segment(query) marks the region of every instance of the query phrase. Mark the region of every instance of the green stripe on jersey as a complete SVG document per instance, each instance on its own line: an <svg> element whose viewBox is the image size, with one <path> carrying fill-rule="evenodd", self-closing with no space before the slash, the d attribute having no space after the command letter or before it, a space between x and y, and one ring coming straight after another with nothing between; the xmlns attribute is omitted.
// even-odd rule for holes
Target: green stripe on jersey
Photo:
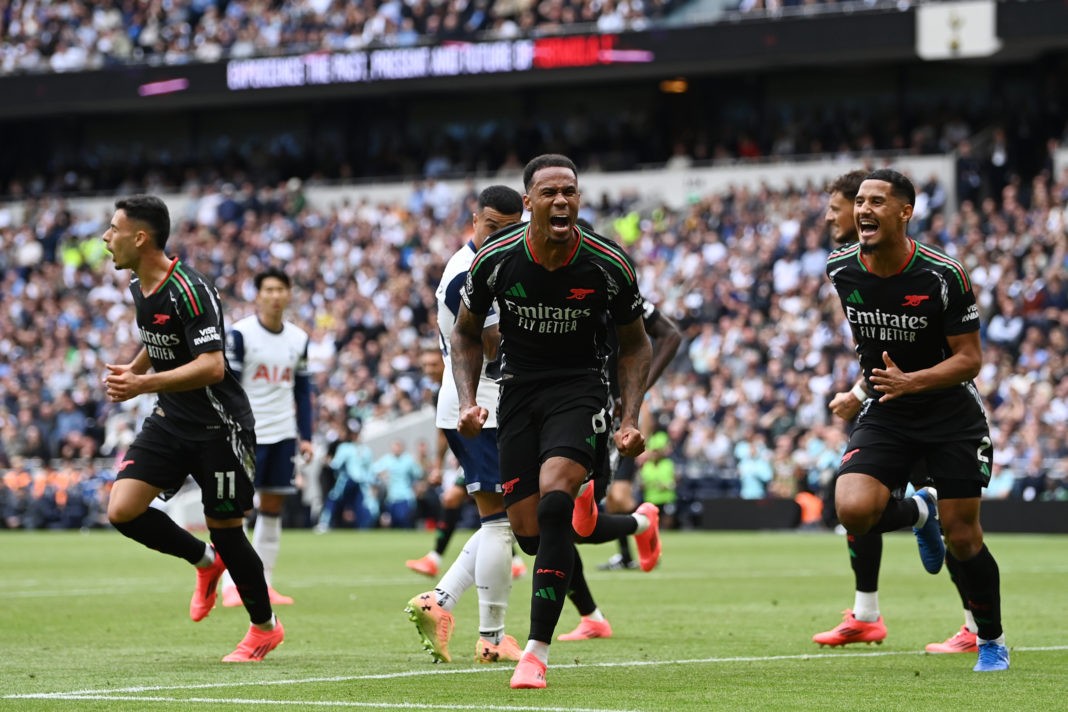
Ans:
<svg viewBox="0 0 1068 712"><path fill-rule="evenodd" d="M856 258L859 253L860 249L859 243L854 243L850 245L833 252L828 257L828 265L849 259Z"/></svg>
<svg viewBox="0 0 1068 712"><path fill-rule="evenodd" d="M582 233L583 237L582 249L590 254L607 261L616 264L626 277L628 283L635 283L636 275L626 256L618 246L601 240L588 233Z"/></svg>
<svg viewBox="0 0 1068 712"><path fill-rule="evenodd" d="M953 259L924 245L917 244L917 256L931 263L947 267L954 273L963 292L967 292L971 290L970 280L966 271L960 263Z"/></svg>
<svg viewBox="0 0 1068 712"><path fill-rule="evenodd" d="M203 308L192 282L179 263L175 268L169 280L174 283L182 297L190 316L197 316L203 313Z"/></svg>
<svg viewBox="0 0 1068 712"><path fill-rule="evenodd" d="M523 234L526 227L526 223L517 227L515 231L506 233L483 245L477 254L473 261L469 271L474 272L480 267L482 262L489 256L514 248L516 245L517 241L523 241Z"/></svg>

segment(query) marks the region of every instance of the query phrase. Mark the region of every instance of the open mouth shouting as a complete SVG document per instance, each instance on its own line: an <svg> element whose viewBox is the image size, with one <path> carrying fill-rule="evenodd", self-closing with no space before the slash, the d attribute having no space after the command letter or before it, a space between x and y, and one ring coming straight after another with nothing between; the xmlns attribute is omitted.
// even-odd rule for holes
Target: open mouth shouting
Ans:
<svg viewBox="0 0 1068 712"><path fill-rule="evenodd" d="M555 214L550 216L549 220L550 228L554 234L564 234L570 232L571 224L570 216L566 214Z"/></svg>
<svg viewBox="0 0 1068 712"><path fill-rule="evenodd" d="M862 238L871 238L878 232L879 224L877 220L870 218L862 218L858 220L857 225L858 235Z"/></svg>

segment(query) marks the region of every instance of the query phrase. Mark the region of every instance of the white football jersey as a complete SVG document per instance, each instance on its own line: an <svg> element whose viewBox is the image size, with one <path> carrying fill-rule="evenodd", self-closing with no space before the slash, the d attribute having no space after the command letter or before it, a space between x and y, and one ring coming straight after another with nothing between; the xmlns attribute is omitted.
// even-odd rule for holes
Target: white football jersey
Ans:
<svg viewBox="0 0 1068 712"><path fill-rule="evenodd" d="M476 253L473 242L468 242L451 257L446 266L436 294L438 308L437 319L445 366L442 384L438 397L436 415L436 424L439 428L456 430L459 417L459 401L449 355L449 340L460 306L460 292ZM484 362L476 394L476 402L488 410L489 416L483 428L497 428L497 405L500 387L498 383L486 374L486 364ZM492 326L498 323L499 317L496 311L491 310L485 320L485 326Z"/></svg>
<svg viewBox="0 0 1068 712"><path fill-rule="evenodd" d="M236 322L227 338L227 357L232 368L240 374L241 383L249 399L255 419L255 431L258 444L269 444L292 438L298 438L294 384L297 375L308 377L307 353L309 338L305 331L289 321L284 321L282 331L277 333L270 331L261 324L256 316L252 315Z"/></svg>

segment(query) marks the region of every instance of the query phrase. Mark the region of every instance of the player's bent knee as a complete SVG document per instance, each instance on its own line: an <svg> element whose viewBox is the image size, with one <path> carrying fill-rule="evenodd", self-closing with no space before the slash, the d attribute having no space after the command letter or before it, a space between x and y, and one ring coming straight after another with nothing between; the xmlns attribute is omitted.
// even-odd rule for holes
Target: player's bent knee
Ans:
<svg viewBox="0 0 1068 712"><path fill-rule="evenodd" d="M110 507L107 513L108 521L112 526L117 528L121 525L127 523L136 517L136 515L132 515L117 508L113 511Z"/></svg>
<svg viewBox="0 0 1068 712"><path fill-rule="evenodd" d="M839 508L836 512L840 523L846 530L849 534L860 535L868 533L878 520L878 518L854 510Z"/></svg>
<svg viewBox="0 0 1068 712"><path fill-rule="evenodd" d="M109 504L107 511L107 516L110 523L115 526L133 521L145 511L146 507L141 506L139 502L124 502L112 500Z"/></svg>
<svg viewBox="0 0 1068 712"><path fill-rule="evenodd" d="M947 548L957 560L965 561L970 559L980 552L983 546L983 538L981 529L968 527L969 528L957 528L944 531L945 544Z"/></svg>

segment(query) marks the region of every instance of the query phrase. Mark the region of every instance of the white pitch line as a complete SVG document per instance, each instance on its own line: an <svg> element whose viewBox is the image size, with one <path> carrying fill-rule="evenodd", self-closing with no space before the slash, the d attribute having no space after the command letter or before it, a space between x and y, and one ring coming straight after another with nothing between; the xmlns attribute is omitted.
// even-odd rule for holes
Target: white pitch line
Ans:
<svg viewBox="0 0 1068 712"><path fill-rule="evenodd" d="M138 686L105 690L81 690L66 692L16 694L4 696L0 699L119 699L119 695L176 690L201 690L247 686L295 685L328 682L348 682L352 681L393 679L431 675L446 675L492 673L502 673L501 667L448 668L436 665L434 669L348 676L337 676L274 680L231 681L216 683L203 683L190 685ZM923 651L903 651L833 652L767 656L748 656L663 660L649 660L585 663L551 664L550 669L638 667L674 665L721 664L799 660L825 661L846 658L867 658L897 656L925 656L930 654ZM1068 650L1068 645L1027 647L1009 646L1012 652L1048 652ZM138 696L133 698L148 700L152 698ZM573 708L567 708L573 712L578 712Z"/></svg>
<svg viewBox="0 0 1068 712"><path fill-rule="evenodd" d="M0 591L0 599L31 599L80 597L79 598L94 596L114 596L116 588L115 586L102 587L96 588L68 589L65 590L57 589L22 590L18 591ZM139 594L167 594L177 591L172 587L157 587L146 588L126 589L135 591Z"/></svg>
<svg viewBox="0 0 1068 712"><path fill-rule="evenodd" d="M435 666L439 669L427 670L418 670L350 676L337 676L274 680L264 680L243 682L237 681L218 683L204 683L189 685L151 686L141 686L122 688L116 688L112 690L81 690L69 692L47 693L39 693L27 695L10 695L9 698L39 698L60 699L74 695L105 695L117 693L159 692L170 690L201 690L249 686L294 685L329 682L347 682L363 680L383 680L432 675L441 675L502 672L503 668L490 666L475 668L442 668ZM555 667L579 667L575 665L561 665Z"/></svg>
<svg viewBox="0 0 1068 712"><path fill-rule="evenodd" d="M167 702L183 703L257 705L279 705L309 707L393 709L414 710L491 710L501 712L641 712L636 710L613 708L590 708L496 705L482 703L469 705L459 704L437 704L422 702L372 702L338 701L277 700L230 698L188 698L182 697L102 695L80 695L54 698L75 701L101 700L106 701ZM20 696L24 698L32 698L32 696Z"/></svg>

